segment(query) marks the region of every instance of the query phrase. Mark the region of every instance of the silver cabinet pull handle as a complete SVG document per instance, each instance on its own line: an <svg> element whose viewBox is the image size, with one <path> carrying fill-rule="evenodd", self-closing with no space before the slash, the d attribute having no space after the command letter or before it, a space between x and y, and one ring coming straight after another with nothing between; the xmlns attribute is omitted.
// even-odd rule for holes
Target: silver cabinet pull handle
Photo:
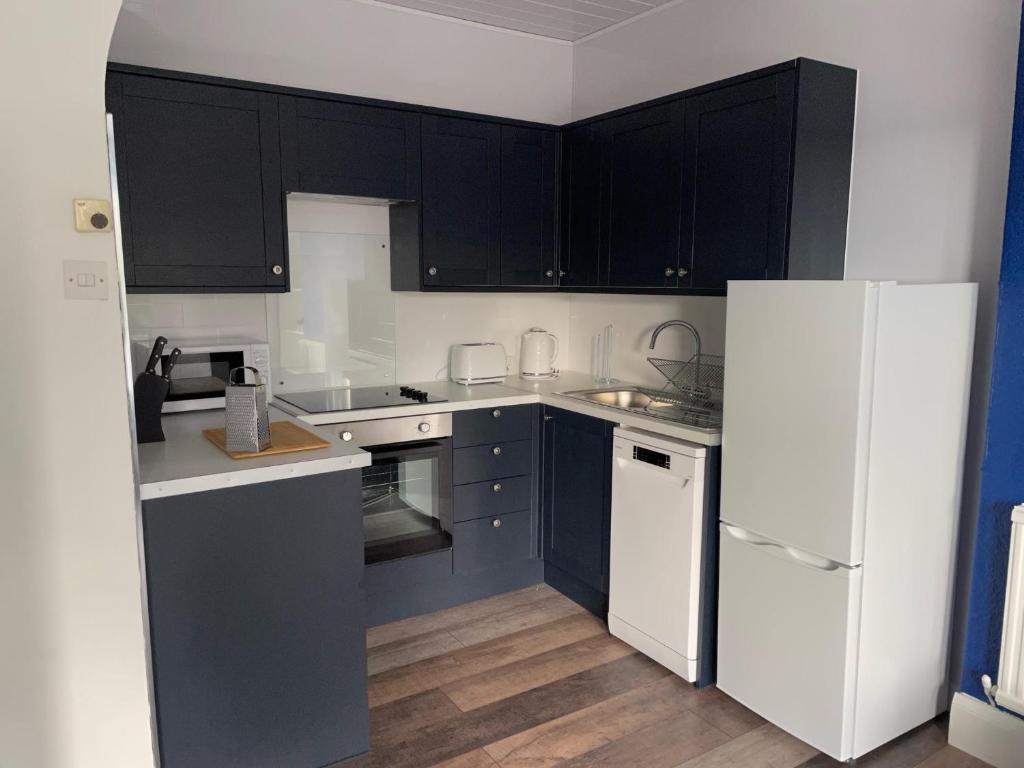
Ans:
<svg viewBox="0 0 1024 768"><path fill-rule="evenodd" d="M502 489L502 487L500 483L494 483L492 487L493 491L496 493L500 492Z"/></svg>
<svg viewBox="0 0 1024 768"><path fill-rule="evenodd" d="M499 456L502 454L502 450L500 446L497 446L493 447L492 452L494 456Z"/></svg>
<svg viewBox="0 0 1024 768"><path fill-rule="evenodd" d="M564 277L566 274L566 272L565 271L560 269L558 272L558 276L560 277Z"/></svg>
<svg viewBox="0 0 1024 768"><path fill-rule="evenodd" d="M283 274L283 267L280 265L274 265L272 268L272 272L275 276L279 276Z"/></svg>
<svg viewBox="0 0 1024 768"><path fill-rule="evenodd" d="M494 409L492 412L492 417L497 418L501 417L501 410L499 409Z"/></svg>
<svg viewBox="0 0 1024 768"><path fill-rule="evenodd" d="M688 270L681 268L676 272L679 277L683 277L687 275L688 274Z"/></svg>
<svg viewBox="0 0 1024 768"><path fill-rule="evenodd" d="M666 277L671 277L675 275L676 275L676 270L673 268L669 267L667 268L666 268L664 273Z"/></svg>
<svg viewBox="0 0 1024 768"><path fill-rule="evenodd" d="M428 275L432 276L436 276L438 271L436 267L434 266L430 266L427 270Z"/></svg>
<svg viewBox="0 0 1024 768"><path fill-rule="evenodd" d="M492 526L495 528L500 528L502 523L500 519L494 519L492 522Z"/></svg>
<svg viewBox="0 0 1024 768"><path fill-rule="evenodd" d="M545 276L548 278L552 278L554 275L554 271L550 269L545 272Z"/></svg>

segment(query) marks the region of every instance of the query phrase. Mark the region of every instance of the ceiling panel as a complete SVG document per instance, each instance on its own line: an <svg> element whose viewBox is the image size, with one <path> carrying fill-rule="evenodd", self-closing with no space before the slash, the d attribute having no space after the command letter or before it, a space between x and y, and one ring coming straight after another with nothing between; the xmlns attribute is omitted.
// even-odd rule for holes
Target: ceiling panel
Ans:
<svg viewBox="0 0 1024 768"><path fill-rule="evenodd" d="M605 28L622 22L672 1L668 0L378 0L386 4L404 7L443 16L476 22L500 28L514 30L562 40L574 41Z"/></svg>

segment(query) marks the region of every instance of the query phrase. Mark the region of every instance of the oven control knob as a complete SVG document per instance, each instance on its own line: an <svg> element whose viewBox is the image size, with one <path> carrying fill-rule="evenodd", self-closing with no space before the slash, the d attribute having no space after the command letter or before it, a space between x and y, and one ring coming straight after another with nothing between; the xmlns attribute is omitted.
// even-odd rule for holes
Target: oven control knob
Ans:
<svg viewBox="0 0 1024 768"><path fill-rule="evenodd" d="M343 431L341 434L341 439L347 442L353 440L353 435L351 431Z"/></svg>
<svg viewBox="0 0 1024 768"><path fill-rule="evenodd" d="M427 422L423 422L418 425L418 430L422 433L427 433L431 430L431 425Z"/></svg>

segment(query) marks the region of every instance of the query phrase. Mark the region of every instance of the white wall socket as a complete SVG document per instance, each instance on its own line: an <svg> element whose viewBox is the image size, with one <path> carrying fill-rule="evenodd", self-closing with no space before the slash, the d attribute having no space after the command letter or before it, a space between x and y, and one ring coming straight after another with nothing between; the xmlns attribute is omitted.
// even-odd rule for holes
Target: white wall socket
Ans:
<svg viewBox="0 0 1024 768"><path fill-rule="evenodd" d="M108 200L96 199L74 199L75 229L80 232L109 232L112 228L112 215L111 204Z"/></svg>
<svg viewBox="0 0 1024 768"><path fill-rule="evenodd" d="M92 261L64 260L63 265L63 279L65 299L76 300L107 300L109 294L108 265L102 261Z"/></svg>

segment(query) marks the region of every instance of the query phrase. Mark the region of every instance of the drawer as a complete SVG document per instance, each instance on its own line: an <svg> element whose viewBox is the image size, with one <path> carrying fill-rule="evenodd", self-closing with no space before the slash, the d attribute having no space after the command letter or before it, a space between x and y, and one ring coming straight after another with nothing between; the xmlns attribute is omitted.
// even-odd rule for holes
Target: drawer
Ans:
<svg viewBox="0 0 1024 768"><path fill-rule="evenodd" d="M531 405L516 406L466 411L456 411L453 415L453 446L456 448L494 443L531 439L535 408Z"/></svg>
<svg viewBox="0 0 1024 768"><path fill-rule="evenodd" d="M453 488L454 504L454 518L456 522L503 514L523 510L529 510L532 506L532 476L505 478L457 486Z"/></svg>
<svg viewBox="0 0 1024 768"><path fill-rule="evenodd" d="M499 478L531 474L533 470L533 440L524 440L457 449L453 450L453 483L458 485Z"/></svg>
<svg viewBox="0 0 1024 768"><path fill-rule="evenodd" d="M454 568L456 573L466 573L495 567L511 562L524 560L531 557L531 513L527 510L458 523L454 527Z"/></svg>

